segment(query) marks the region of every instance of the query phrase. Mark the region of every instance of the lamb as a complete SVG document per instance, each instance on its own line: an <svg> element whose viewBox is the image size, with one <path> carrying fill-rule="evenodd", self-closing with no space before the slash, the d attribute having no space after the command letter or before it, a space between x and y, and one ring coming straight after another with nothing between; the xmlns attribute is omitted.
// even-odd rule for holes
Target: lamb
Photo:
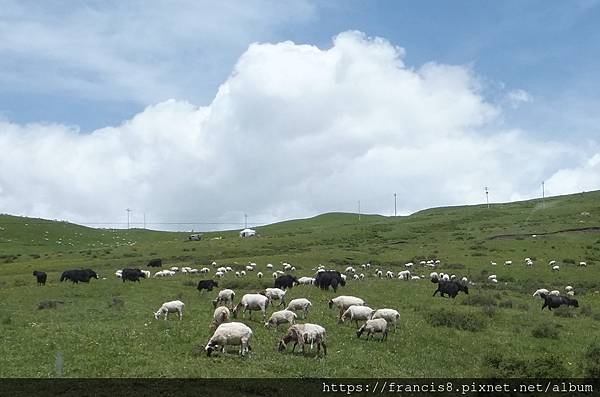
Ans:
<svg viewBox="0 0 600 397"><path fill-rule="evenodd" d="M339 318L341 323L341 318L344 312L350 307L354 305L361 306L365 305L365 301L360 298L352 296L346 296L342 295L332 299L328 303L330 310L334 305L339 308Z"/></svg>
<svg viewBox="0 0 600 397"><path fill-rule="evenodd" d="M291 352L293 352L298 344L300 344L303 354L305 350L303 345L306 343L310 343L311 350L316 343L317 347L317 354L321 353L319 348L323 347L324 356L327 354L326 345L326 330L321 325L306 323L304 324L295 324L288 328L286 335L283 336L278 345L278 351L282 352L291 341L295 341Z"/></svg>
<svg viewBox="0 0 600 397"><path fill-rule="evenodd" d="M212 301L213 305L215 308L222 303L225 303L230 309L233 305L233 301L235 297L235 293L233 290L229 289L222 289L218 294L216 298Z"/></svg>
<svg viewBox="0 0 600 397"><path fill-rule="evenodd" d="M289 302L288 306L287 306L286 310L293 311L297 311L302 310L304 313L304 319L306 319L309 310L312 305L310 301L308 299L304 298L296 298Z"/></svg>
<svg viewBox="0 0 600 397"><path fill-rule="evenodd" d="M344 322L346 320L355 321L357 329L359 326L357 321L365 321L369 320L375 311L369 307L365 306L350 306L343 314L341 318L341 322Z"/></svg>
<svg viewBox="0 0 600 397"><path fill-rule="evenodd" d="M387 327L387 321L382 318L373 319L367 320L365 324L364 324L357 330L356 334L358 338L366 331L367 333L367 340L369 337L373 338L373 333L382 333L382 337L381 341L387 339L388 332Z"/></svg>
<svg viewBox="0 0 600 397"><path fill-rule="evenodd" d="M284 306L286 302L285 301L285 296L286 292L284 290L277 288L267 288L259 294L266 296L271 301L271 305L273 305L275 300L279 300L280 302L279 306Z"/></svg>
<svg viewBox="0 0 600 397"><path fill-rule="evenodd" d="M250 344L253 334L251 329L243 323L237 322L232 322L228 323L224 323L218 326L213 335L206 344L205 350L209 358L218 345L221 347L221 352L224 353L227 345L240 345L240 349L239 353L243 357L247 352L252 350Z"/></svg>
<svg viewBox="0 0 600 397"><path fill-rule="evenodd" d="M533 297L539 296L541 300L541 294L549 294L549 291L546 289L542 288L537 290L533 293Z"/></svg>
<svg viewBox="0 0 600 397"><path fill-rule="evenodd" d="M213 329L217 328L220 324L227 322L230 319L231 315L230 311L227 307L223 306L220 306L215 309L213 316L213 320L210 327Z"/></svg>
<svg viewBox="0 0 600 397"><path fill-rule="evenodd" d="M164 320L167 320L168 313L172 313L177 312L179 316L180 320L182 320L183 309L184 307L184 303L178 300L167 302L162 305L154 315L155 319L159 319L161 315L164 315Z"/></svg>
<svg viewBox="0 0 600 397"><path fill-rule="evenodd" d="M385 309L379 309L375 311L370 319L377 319L381 318L387 321L388 325L394 325L394 333L396 333L397 325L400 318L399 312L393 309L383 308Z"/></svg>
<svg viewBox="0 0 600 397"><path fill-rule="evenodd" d="M263 315L263 321L267 320L266 319L266 309L269 303L269 298L263 295L259 294L245 294L238 305L235 306L233 310L233 317L237 319L237 314L240 309L242 310L242 318L244 318L246 310L250 311L250 319L252 315L252 311L256 311L260 310Z"/></svg>
<svg viewBox="0 0 600 397"><path fill-rule="evenodd" d="M297 317L296 313L292 311L286 309L284 310L273 312L269 320L265 323L265 327L269 327L273 325L277 328L281 324L286 323L294 324Z"/></svg>

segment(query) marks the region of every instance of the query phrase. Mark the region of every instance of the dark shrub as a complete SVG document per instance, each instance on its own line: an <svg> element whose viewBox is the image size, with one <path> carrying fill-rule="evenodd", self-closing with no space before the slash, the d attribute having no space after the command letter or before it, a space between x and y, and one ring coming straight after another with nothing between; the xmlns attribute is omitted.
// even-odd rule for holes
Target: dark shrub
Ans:
<svg viewBox="0 0 600 397"><path fill-rule="evenodd" d="M552 324L543 323L533 328L532 332L532 336L538 338L559 339L559 332Z"/></svg>
<svg viewBox="0 0 600 397"><path fill-rule="evenodd" d="M465 313L453 311L449 311L442 309L438 309L440 310L428 312L426 316L426 321L433 326L441 326L474 332L484 330L487 324L480 316L472 313Z"/></svg>

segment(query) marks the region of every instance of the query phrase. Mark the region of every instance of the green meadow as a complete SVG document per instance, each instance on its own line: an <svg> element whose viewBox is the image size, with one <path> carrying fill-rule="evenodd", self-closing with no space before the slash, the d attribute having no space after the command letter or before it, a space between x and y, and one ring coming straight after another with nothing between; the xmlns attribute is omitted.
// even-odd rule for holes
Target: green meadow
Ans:
<svg viewBox="0 0 600 397"><path fill-rule="evenodd" d="M335 213L258 227L258 238L239 239L237 231L204 233L202 241L187 241L188 234L134 229L127 230L95 229L62 222L0 215L0 331L2 335L0 377L433 377L600 377L600 191L504 204L435 208L403 217L390 217ZM305 296L314 304L307 320L327 328L327 357L277 352L276 344L287 328L284 324L278 330L265 328L259 312L242 320L254 330L251 355L240 359L236 348L209 358L202 348L213 333L208 329L214 308L211 303L220 288L234 288L237 302L243 294L272 286L273 279L265 264L281 269L284 261L296 266L295 276L312 276L319 264L342 271L350 264L366 277L360 281L350 280L335 293L310 286L297 286L288 291L287 300ZM328 308L327 301L336 295L354 295L365 299L371 308L393 308L401 312L400 326L383 342L356 338L354 324L337 324L336 311ZM169 278L151 278L138 283L123 282L114 275L115 270L127 267L145 268L151 258L162 258L165 268L173 266L212 267L211 261L240 270L251 261L266 275L261 279L251 272L243 279L228 273L213 292L197 292L196 283L208 276L179 274ZM438 258L442 263L435 271L464 276L472 282L468 295L460 293L456 299L431 297L436 286L427 279L432 269L418 265L418 261ZM565 285L573 285L580 307L541 312L542 301L531 296L537 288L558 289L563 293ZM58 281L62 271L81 267L95 269L101 279L77 285ZM174 314L167 321L154 319L153 314L163 302L176 299L186 303L182 322ZM406 281L375 278L375 269L399 272L407 262L414 262L413 275L424 275L426 279ZM48 272L47 286L37 287L33 270ZM553 272L548 263L555 259L561 270ZM487 283L490 274L497 274L498 284ZM523 263L527 256L535 262L531 268ZM359 267L369 261L371 269ZM512 266L504 266L505 260L512 260ZM585 260L587 267L576 265Z"/></svg>

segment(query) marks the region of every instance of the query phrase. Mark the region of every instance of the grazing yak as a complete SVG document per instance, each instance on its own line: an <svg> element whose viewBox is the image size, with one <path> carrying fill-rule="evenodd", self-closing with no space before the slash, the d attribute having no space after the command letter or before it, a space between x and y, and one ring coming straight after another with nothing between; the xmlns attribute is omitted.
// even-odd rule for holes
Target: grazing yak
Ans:
<svg viewBox="0 0 600 397"><path fill-rule="evenodd" d="M212 291L214 287L218 287L218 282L213 280L200 280L198 284L197 288L200 292L204 289L206 289L208 291Z"/></svg>
<svg viewBox="0 0 600 397"><path fill-rule="evenodd" d="M579 307L578 301L576 299L572 299L564 296L558 296L542 293L539 295L544 301L542 308L542 310L547 307L551 311L553 308L557 308L562 305L577 307Z"/></svg>
<svg viewBox="0 0 600 397"><path fill-rule="evenodd" d="M322 271L317 274L314 281L314 285L318 287L323 290L327 290L331 286L336 293L338 285L345 286L346 283L342 276L340 272L331 270L329 271Z"/></svg>
<svg viewBox="0 0 600 397"><path fill-rule="evenodd" d="M439 280L437 288L433 295L434 297L440 291L440 296L444 297L444 294L448 294L448 296L454 299L461 290L466 294L468 294L468 286L460 282L452 280L453 281L449 281Z"/></svg>
<svg viewBox="0 0 600 397"><path fill-rule="evenodd" d="M291 288L295 285L298 285L299 283L297 278L291 275L283 275L276 278L274 284L274 288L278 288L284 290L287 288Z"/></svg>
<svg viewBox="0 0 600 397"><path fill-rule="evenodd" d="M88 283L92 277L98 279L98 275L93 270L89 269L74 269L65 271L61 274L60 281L69 280L74 283L84 282Z"/></svg>
<svg viewBox="0 0 600 397"><path fill-rule="evenodd" d="M136 282L134 281L140 282L140 278L146 278L146 276L141 270L136 268L136 269L127 268L122 270L122 280L124 283L127 279L129 281Z"/></svg>
<svg viewBox="0 0 600 397"><path fill-rule="evenodd" d="M162 267L162 259L158 258L154 259L151 259L147 265L147 267Z"/></svg>
<svg viewBox="0 0 600 397"><path fill-rule="evenodd" d="M37 280L38 286L42 286L45 285L47 279L47 275L45 272L41 271L33 271L33 275L36 276Z"/></svg>

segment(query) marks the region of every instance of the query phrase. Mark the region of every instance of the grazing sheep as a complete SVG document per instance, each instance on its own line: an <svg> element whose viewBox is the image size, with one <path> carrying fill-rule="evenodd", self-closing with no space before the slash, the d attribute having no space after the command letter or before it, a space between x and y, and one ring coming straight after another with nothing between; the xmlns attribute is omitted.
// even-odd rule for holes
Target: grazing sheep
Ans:
<svg viewBox="0 0 600 397"><path fill-rule="evenodd" d="M544 299L544 303L542 307L542 311L547 306L550 311L554 308L557 308L562 305L577 307L580 307L577 300L562 296L555 296L551 295L541 294L542 299Z"/></svg>
<svg viewBox="0 0 600 397"><path fill-rule="evenodd" d="M506 260L508 261L505 261L504 265L508 266L512 265L512 261L510 260Z"/></svg>
<svg viewBox="0 0 600 397"><path fill-rule="evenodd" d="M546 289L542 289L544 288L536 290L533 294L533 297L537 297L536 296L540 297L540 299L543 299L541 296L541 294L549 294L549 291Z"/></svg>
<svg viewBox="0 0 600 397"><path fill-rule="evenodd" d="M380 270L377 270L375 274L376 277L382 278L383 274L384 273Z"/></svg>
<svg viewBox="0 0 600 397"><path fill-rule="evenodd" d="M141 271L145 276L145 278L150 278L151 276L151 272L147 270L141 270Z"/></svg>
<svg viewBox="0 0 600 397"><path fill-rule="evenodd" d="M304 313L304 319L306 319L309 310L312 305L310 301L308 299L304 298L296 298L289 302L288 306L287 306L286 310L293 311L297 311L302 310Z"/></svg>
<svg viewBox="0 0 600 397"><path fill-rule="evenodd" d="M571 286L569 285L565 287L565 291L572 291L574 288Z"/></svg>
<svg viewBox="0 0 600 397"><path fill-rule="evenodd" d="M220 306L215 309L213 316L213 320L210 327L213 329L217 328L220 324L227 322L230 319L231 315L230 311L227 307L223 306Z"/></svg>
<svg viewBox="0 0 600 397"><path fill-rule="evenodd" d="M205 267L204 266L201 270L200 268L200 273L206 273L210 272L210 269Z"/></svg>
<svg viewBox="0 0 600 397"><path fill-rule="evenodd" d="M280 324L286 323L294 324L297 317L296 313L292 311L286 309L286 310L277 311L273 313L269 319L265 324L265 328L274 325L277 329Z"/></svg>
<svg viewBox="0 0 600 397"><path fill-rule="evenodd" d="M254 267L250 266L246 266L245 269L247 271L254 271Z"/></svg>
<svg viewBox="0 0 600 397"><path fill-rule="evenodd" d="M462 276L461 281L463 284L467 284L468 283L468 279L467 277L463 277Z"/></svg>
<svg viewBox="0 0 600 397"><path fill-rule="evenodd" d="M236 322L232 322L228 323L224 323L219 325L212 336L207 343L205 349L209 358L218 345L221 347L221 352L225 354L225 349L227 345L240 345L240 349L239 354L243 357L245 353L252 350L250 344L252 337L252 331L249 327L242 323Z"/></svg>
<svg viewBox="0 0 600 397"><path fill-rule="evenodd" d="M394 325L394 333L396 333L397 325L400 318L399 312L393 309L383 308L385 309L379 309L375 311L370 319L377 319L381 318L386 320L389 325Z"/></svg>
<svg viewBox="0 0 600 397"><path fill-rule="evenodd" d="M582 261L580 262L579 262L578 266L585 267L587 267L587 263L583 261Z"/></svg>
<svg viewBox="0 0 600 397"><path fill-rule="evenodd" d="M362 272L359 276L361 280L365 278L365 276Z"/></svg>
<svg viewBox="0 0 600 397"><path fill-rule="evenodd" d="M350 307L354 305L361 306L365 305L365 301L363 299L352 296L346 296L342 295L335 298L331 299L328 303L330 309L335 305L339 310L339 318L341 323L341 318L344 312Z"/></svg>
<svg viewBox="0 0 600 397"><path fill-rule="evenodd" d="M560 266L558 265L556 265L552 267L552 271L558 271L560 270Z"/></svg>
<svg viewBox="0 0 600 397"><path fill-rule="evenodd" d="M355 321L357 329L359 326L357 321L366 321L371 318L371 317L375 311L369 307L365 306L350 306L343 314L341 318L342 323L347 320L351 321Z"/></svg>
<svg viewBox="0 0 600 397"><path fill-rule="evenodd" d="M229 289L222 289L218 294L216 298L212 301L213 305L215 308L223 303L229 307L230 309L233 305L233 301L235 297L235 293L233 290Z"/></svg>
<svg viewBox="0 0 600 397"><path fill-rule="evenodd" d="M493 266L496 266L497 264L497 263L492 261L489 263Z"/></svg>
<svg viewBox="0 0 600 397"><path fill-rule="evenodd" d="M358 274L354 274L353 276L353 280L360 280L360 278Z"/></svg>
<svg viewBox="0 0 600 397"><path fill-rule="evenodd" d="M575 291L571 290L572 291L568 291L567 294L567 295L572 296L576 295L575 294Z"/></svg>
<svg viewBox="0 0 600 397"><path fill-rule="evenodd" d="M419 280L422 278L419 276L411 276L410 280Z"/></svg>
<svg viewBox="0 0 600 397"><path fill-rule="evenodd" d="M241 275L239 271L236 271L235 274L236 277L241 277Z"/></svg>
<svg viewBox="0 0 600 397"><path fill-rule="evenodd" d="M298 279L298 283L301 285L311 285L314 283L315 279L311 277L301 277Z"/></svg>
<svg viewBox="0 0 600 397"><path fill-rule="evenodd" d="M409 280L411 276L411 272L409 270L405 270L403 271L399 271L397 275L398 279L403 280Z"/></svg>
<svg viewBox="0 0 600 397"><path fill-rule="evenodd" d="M164 320L167 320L168 313L172 313L177 312L179 316L180 320L182 320L182 316L184 307L184 303L178 300L167 302L162 305L154 315L155 319L159 319L161 315L164 315Z"/></svg>
<svg viewBox="0 0 600 397"><path fill-rule="evenodd" d="M355 273L355 269L351 266L349 266L345 269L345 273Z"/></svg>
<svg viewBox="0 0 600 397"><path fill-rule="evenodd" d="M553 290L549 292L548 295L553 296L558 296L560 295L560 291L556 290Z"/></svg>
<svg viewBox="0 0 600 397"><path fill-rule="evenodd" d="M266 267L268 269L272 269L273 267L273 265L271 264L267 264Z"/></svg>
<svg viewBox="0 0 600 397"><path fill-rule="evenodd" d="M259 271L258 273L257 271L257 276L258 278L262 278L263 277L263 273Z"/></svg>
<svg viewBox="0 0 600 397"><path fill-rule="evenodd" d="M242 270L243 271L240 271L241 276L244 277L247 275L246 271Z"/></svg>
<svg viewBox="0 0 600 397"><path fill-rule="evenodd" d="M233 309L233 317L237 318L238 311L241 309L242 311L242 318L245 318L245 311L250 311L250 319L252 315L252 311L256 311L261 310L263 317L263 321L267 320L266 319L266 309L269 303L269 298L263 295L259 294L244 294L240 302Z"/></svg>
<svg viewBox="0 0 600 397"><path fill-rule="evenodd" d="M326 330L321 325L306 323L304 324L295 324L288 328L287 332L280 341L278 347L278 351L282 352L291 341L295 341L291 352L293 353L297 345L300 344L302 353L305 353L304 344L310 343L311 351L315 343L317 346L317 354L319 354L322 346L324 354L325 356L327 354L326 345Z"/></svg>
<svg viewBox="0 0 600 397"><path fill-rule="evenodd" d="M388 332L387 327L387 321L382 318L373 319L367 320L365 324L364 324L357 330L356 334L358 338L366 331L367 333L367 340L369 337L373 338L373 333L382 333L382 337L381 341L387 339Z"/></svg>
<svg viewBox="0 0 600 397"><path fill-rule="evenodd" d="M215 276L220 278L224 277L224 272L218 271L216 273L215 271Z"/></svg>
<svg viewBox="0 0 600 397"><path fill-rule="evenodd" d="M266 296L271 301L271 305L274 305L274 301L276 300L280 301L279 306L283 306L286 304L285 299L286 290L285 292L284 290L277 288L266 288L265 290L260 292L260 294Z"/></svg>
<svg viewBox="0 0 600 397"><path fill-rule="evenodd" d="M494 279L497 279L497 276L494 274L488 276L488 280L490 281Z"/></svg>
<svg viewBox="0 0 600 397"><path fill-rule="evenodd" d="M552 266L556 264L556 261L555 260L551 260L549 263L550 266Z"/></svg>

